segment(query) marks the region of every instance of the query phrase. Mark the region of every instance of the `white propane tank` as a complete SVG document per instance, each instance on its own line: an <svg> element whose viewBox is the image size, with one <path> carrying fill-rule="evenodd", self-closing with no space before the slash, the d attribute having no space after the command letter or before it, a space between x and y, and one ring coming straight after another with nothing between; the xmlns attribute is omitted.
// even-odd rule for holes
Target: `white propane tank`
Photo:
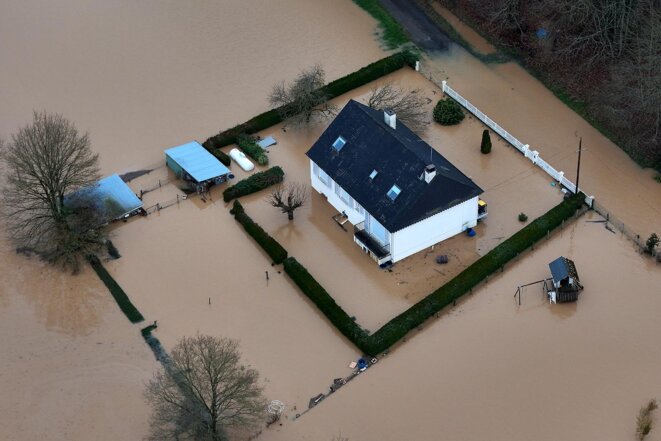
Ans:
<svg viewBox="0 0 661 441"><path fill-rule="evenodd" d="M250 171L254 169L254 164L247 158L245 154L236 148L235 148L230 151L229 156L245 171Z"/></svg>

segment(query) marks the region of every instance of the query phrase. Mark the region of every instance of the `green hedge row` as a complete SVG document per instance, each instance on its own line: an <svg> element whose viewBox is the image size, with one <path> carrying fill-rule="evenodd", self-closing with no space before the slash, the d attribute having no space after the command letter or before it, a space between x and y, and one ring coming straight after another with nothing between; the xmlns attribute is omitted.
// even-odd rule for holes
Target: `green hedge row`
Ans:
<svg viewBox="0 0 661 441"><path fill-rule="evenodd" d="M106 286L116 301L122 311L132 323L137 323L144 320L143 316L131 302L127 295L103 266L98 257L92 255L88 256L88 261L101 280Z"/></svg>
<svg viewBox="0 0 661 441"><path fill-rule="evenodd" d="M580 207L585 196L581 194L567 199L528 225L488 253L447 283L401 314L392 319L372 335L367 335L335 301L304 267L291 256L284 261L285 271L307 297L311 299L336 328L366 354L376 355L386 350L402 338L410 331L421 325L432 316L468 292L486 278L496 272L511 260L543 238L565 220L573 216Z"/></svg>
<svg viewBox="0 0 661 441"><path fill-rule="evenodd" d="M355 72L334 81L323 87L322 91L331 99L341 95L355 88L366 84L383 76L393 72L407 65L413 67L418 57L413 52L406 50L394 54L373 63ZM202 145L209 151L232 144L236 144L239 134L253 134L282 122L281 109L277 108L260 114L245 122L222 132L206 140Z"/></svg>
<svg viewBox="0 0 661 441"><path fill-rule="evenodd" d="M268 165L269 160L267 155L264 150L256 143L254 138L250 136L245 134L240 134L237 139L237 144L240 149L247 155L253 158L259 165L263 166Z"/></svg>
<svg viewBox="0 0 661 441"><path fill-rule="evenodd" d="M231 162L231 158L225 153L222 150L218 149L210 149L210 152L223 164L227 167L230 167Z"/></svg>
<svg viewBox="0 0 661 441"><path fill-rule="evenodd" d="M246 213L239 201L234 201L233 207L230 211L238 222L243 226L246 231L267 253L276 264L280 264L286 259L288 254L286 250L258 224L251 219Z"/></svg>
<svg viewBox="0 0 661 441"><path fill-rule="evenodd" d="M224 202L228 202L233 199L250 194L254 193L275 184L282 182L284 178L284 171L278 166L274 166L265 171L256 173L247 178L240 181L236 184L226 189L223 193Z"/></svg>

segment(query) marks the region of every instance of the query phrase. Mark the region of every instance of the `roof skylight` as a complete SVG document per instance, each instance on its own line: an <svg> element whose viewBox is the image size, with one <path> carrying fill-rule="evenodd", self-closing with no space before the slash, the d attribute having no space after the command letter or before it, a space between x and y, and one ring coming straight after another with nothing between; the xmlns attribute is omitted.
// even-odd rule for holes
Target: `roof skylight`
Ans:
<svg viewBox="0 0 661 441"><path fill-rule="evenodd" d="M393 201L396 199L401 192L401 190L397 185L393 185L391 189L388 191L387 196Z"/></svg>
<svg viewBox="0 0 661 441"><path fill-rule="evenodd" d="M343 148L346 143L346 140L341 136L340 135L332 145L334 149L338 152Z"/></svg>
<svg viewBox="0 0 661 441"><path fill-rule="evenodd" d="M378 173L376 169L374 169L369 176L369 178L373 180L377 175Z"/></svg>

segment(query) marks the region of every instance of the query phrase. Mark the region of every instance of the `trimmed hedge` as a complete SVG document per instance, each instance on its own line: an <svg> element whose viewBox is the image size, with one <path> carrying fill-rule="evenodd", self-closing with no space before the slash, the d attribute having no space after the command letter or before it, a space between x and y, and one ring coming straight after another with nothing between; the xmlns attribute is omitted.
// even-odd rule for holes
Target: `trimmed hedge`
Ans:
<svg viewBox="0 0 661 441"><path fill-rule="evenodd" d="M233 199L250 194L254 193L275 184L282 182L284 178L284 172L279 166L275 166L265 171L256 173L247 178L240 181L236 184L226 189L223 193L223 198L226 203Z"/></svg>
<svg viewBox="0 0 661 441"><path fill-rule="evenodd" d="M413 67L418 57L413 52L405 50L386 57L344 77L338 79L324 86L322 90L330 100L353 89L366 84L383 76L393 72L407 65ZM276 108L258 115L243 123L223 131L218 134L207 139L203 144L205 148L213 153L214 149L237 143L238 135L243 134L253 134L270 127L283 121L281 114L281 108Z"/></svg>
<svg viewBox="0 0 661 441"><path fill-rule="evenodd" d="M367 353L369 346L365 344L369 337L367 333L340 307L330 295L298 261L293 257L288 257L284 262L284 270L296 284L299 288L322 312L339 331L358 347Z"/></svg>
<svg viewBox="0 0 661 441"><path fill-rule="evenodd" d="M264 150L255 142L254 138L250 136L245 134L240 134L237 139L237 144L240 149L247 155L253 158L259 165L263 166L268 165L269 160L267 155Z"/></svg>
<svg viewBox="0 0 661 441"><path fill-rule="evenodd" d="M234 215L235 220L241 224L246 231L267 253L271 258L275 264L280 264L286 259L288 254L286 250L258 224L251 219L246 213L239 201L234 201L233 207L229 212Z"/></svg>
<svg viewBox="0 0 661 441"><path fill-rule="evenodd" d="M210 152L211 153L223 164L227 167L230 167L231 163L231 158L225 153L222 150L218 149L211 149Z"/></svg>
<svg viewBox="0 0 661 441"><path fill-rule="evenodd" d="M87 259L90 264L101 280L106 286L116 301L122 311L132 323L137 323L142 321L145 319L142 315L132 303L124 291L111 276L103 266L100 260L95 255L90 255Z"/></svg>
<svg viewBox="0 0 661 441"><path fill-rule="evenodd" d="M512 259L546 236L551 231L575 214L582 204L585 196L581 194L567 199L528 225L478 260L444 285L404 312L391 320L372 335L367 335L335 301L304 267L291 256L284 261L284 269L305 295L315 304L337 329L365 353L373 356L383 352L401 339L410 331L421 325L432 316L468 292L486 278L496 272Z"/></svg>

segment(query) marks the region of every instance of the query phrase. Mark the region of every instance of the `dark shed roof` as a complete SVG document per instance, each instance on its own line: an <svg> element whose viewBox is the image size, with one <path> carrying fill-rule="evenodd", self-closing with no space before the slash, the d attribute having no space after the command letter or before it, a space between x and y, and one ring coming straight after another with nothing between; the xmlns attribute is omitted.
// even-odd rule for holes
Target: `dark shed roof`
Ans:
<svg viewBox="0 0 661 441"><path fill-rule="evenodd" d="M308 157L322 169L375 218L391 232L395 232L481 194L482 189L424 141L398 120L395 130L385 123L383 113L351 100L342 110L307 153ZM422 178L426 166L431 164L436 166L436 177L428 184ZM387 195L394 184L402 190L393 201ZM338 151L332 145L341 136L347 143ZM378 174L371 180L370 175L375 169Z"/></svg>
<svg viewBox="0 0 661 441"><path fill-rule="evenodd" d="M575 265L573 261L567 258L563 257L559 257L550 263L549 266L554 282L559 282L569 277L571 277L577 281L580 281L576 269Z"/></svg>

